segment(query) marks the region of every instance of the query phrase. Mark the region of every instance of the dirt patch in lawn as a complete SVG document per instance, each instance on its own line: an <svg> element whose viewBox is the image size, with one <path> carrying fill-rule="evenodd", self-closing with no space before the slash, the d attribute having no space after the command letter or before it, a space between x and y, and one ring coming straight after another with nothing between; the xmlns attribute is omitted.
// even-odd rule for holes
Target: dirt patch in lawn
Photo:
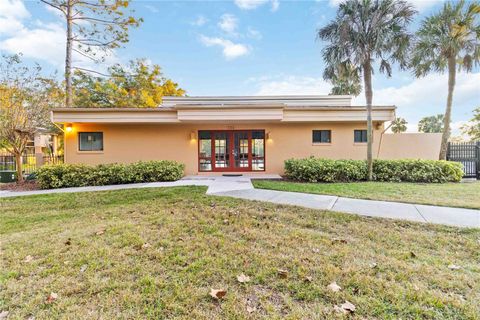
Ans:
<svg viewBox="0 0 480 320"><path fill-rule="evenodd" d="M19 183L15 182L11 183L1 183L0 186L0 190L5 191L26 191L39 190L40 186L34 181L24 181L26 182Z"/></svg>

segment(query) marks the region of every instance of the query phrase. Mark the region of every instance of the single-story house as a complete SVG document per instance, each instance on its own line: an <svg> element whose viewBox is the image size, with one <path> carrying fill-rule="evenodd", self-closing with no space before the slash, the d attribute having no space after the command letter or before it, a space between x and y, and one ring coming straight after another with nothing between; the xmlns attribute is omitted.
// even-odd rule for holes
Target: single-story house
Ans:
<svg viewBox="0 0 480 320"><path fill-rule="evenodd" d="M52 113L52 122L65 125L64 147L65 162L90 164L135 162L141 160L175 160L186 165L186 174L218 174L236 172L282 173L284 161L290 158L299 158L311 156L338 159L366 159L366 106L351 106L351 96L320 95L316 96L251 96L165 97L160 107L148 109L142 108L69 108L55 109ZM392 159L397 158L416 158L437 159L440 143L440 134L386 134L386 124L395 118L395 106L373 106L374 137L374 154L376 158Z"/></svg>

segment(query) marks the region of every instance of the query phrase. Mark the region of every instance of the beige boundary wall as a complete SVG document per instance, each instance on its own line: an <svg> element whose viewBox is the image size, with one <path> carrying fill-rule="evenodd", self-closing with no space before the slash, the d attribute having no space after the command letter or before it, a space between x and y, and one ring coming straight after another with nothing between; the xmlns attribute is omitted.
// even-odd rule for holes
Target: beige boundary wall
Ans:
<svg viewBox="0 0 480 320"><path fill-rule="evenodd" d="M400 134L385 134L383 135L378 157L382 159L403 159L407 158L412 159L429 159L434 160L438 159L440 149L442 133L402 133Z"/></svg>
<svg viewBox="0 0 480 320"><path fill-rule="evenodd" d="M66 132L65 147L66 163L81 163L93 165L103 163L127 163L142 160L158 160L162 159L175 160L186 165L186 174L206 174L198 172L198 139L191 139L191 133L195 131L196 138L198 130L216 130L263 129L271 138L266 140L266 173L283 173L283 164L286 159L307 157L311 156L336 159L364 159L366 155L366 143L354 143L354 129L366 129L365 123L330 123L274 123L230 124L226 125L214 124L87 124L74 123L72 132ZM434 159L438 156L437 145L438 139L437 135L407 134L383 134L379 157L387 159L404 158L421 158ZM103 132L104 140L104 151L98 152L78 152L78 132ZM312 130L323 130L332 130L332 144L312 144ZM378 154L380 138L384 126L380 124L374 129L374 156Z"/></svg>

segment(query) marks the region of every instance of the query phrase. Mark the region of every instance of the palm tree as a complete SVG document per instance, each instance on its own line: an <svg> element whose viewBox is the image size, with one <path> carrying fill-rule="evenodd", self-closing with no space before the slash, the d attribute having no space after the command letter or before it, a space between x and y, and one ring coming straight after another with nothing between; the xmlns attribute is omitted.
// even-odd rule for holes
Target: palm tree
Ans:
<svg viewBox="0 0 480 320"><path fill-rule="evenodd" d="M480 11L480 4L475 1L466 6L464 0L453 3L445 3L441 11L425 19L417 33L417 39L413 49L411 62L414 72L417 77L422 77L432 71L442 73L448 70L448 90L441 146L439 155L439 159L446 159L447 145L450 132L451 113L454 89L455 85L457 68L468 72L472 71L473 65L478 65L480 61L480 24L478 18Z"/></svg>
<svg viewBox="0 0 480 320"><path fill-rule="evenodd" d="M406 131L408 122L403 118L399 117L398 117L393 121L392 122L391 129L393 133L401 133Z"/></svg>
<svg viewBox="0 0 480 320"><path fill-rule="evenodd" d="M358 96L361 92L362 89L360 73L358 68L350 64L343 64L343 63L336 66L328 66L324 73L324 79L332 83L333 86L331 90L330 94L335 95L349 95Z"/></svg>
<svg viewBox="0 0 480 320"><path fill-rule="evenodd" d="M367 146L368 180L372 179L373 158L372 141L372 107L373 95L372 84L373 62L379 62L379 71L385 73L390 77L392 73L392 63L397 63L403 68L407 67L407 55L412 36L406 29L417 11L406 1L402 0L347 0L339 5L335 19L324 27L318 30L318 37L322 40L327 41L328 45L322 50L323 58L327 66L326 71L341 64L350 64L358 69L363 76L366 100L367 118ZM328 75L324 73L324 77Z"/></svg>

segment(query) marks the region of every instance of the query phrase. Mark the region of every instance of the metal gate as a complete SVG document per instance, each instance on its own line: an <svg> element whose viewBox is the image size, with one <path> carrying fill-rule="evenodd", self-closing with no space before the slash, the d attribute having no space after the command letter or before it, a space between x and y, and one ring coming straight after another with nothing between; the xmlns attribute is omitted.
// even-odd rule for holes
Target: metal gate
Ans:
<svg viewBox="0 0 480 320"><path fill-rule="evenodd" d="M459 162L463 164L464 170L464 178L475 178L480 179L480 140L479 142L463 143L449 143L447 153L447 160Z"/></svg>

